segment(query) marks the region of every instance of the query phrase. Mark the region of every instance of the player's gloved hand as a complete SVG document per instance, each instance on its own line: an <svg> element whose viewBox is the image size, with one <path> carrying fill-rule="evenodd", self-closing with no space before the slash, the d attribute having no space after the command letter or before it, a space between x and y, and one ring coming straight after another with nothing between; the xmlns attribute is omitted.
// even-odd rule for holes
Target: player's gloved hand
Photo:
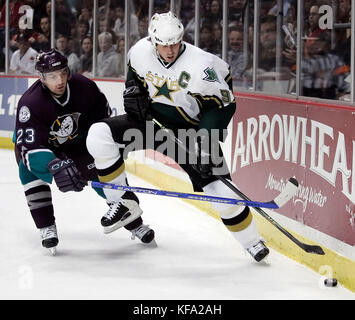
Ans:
<svg viewBox="0 0 355 320"><path fill-rule="evenodd" d="M55 158L47 165L48 169L53 176L56 183L60 191L64 192L71 191L82 191L86 183L81 180L80 173L77 168L73 160L69 159L64 159Z"/></svg>
<svg viewBox="0 0 355 320"><path fill-rule="evenodd" d="M127 114L133 118L137 120L141 120L145 121L150 113L150 99L149 95L145 92L138 86L134 80L126 82L126 88L123 93L124 105L124 109Z"/></svg>
<svg viewBox="0 0 355 320"><path fill-rule="evenodd" d="M214 165L212 160L210 136L206 135L202 135L204 136L197 136L196 139L195 145L195 149L197 156L197 163L193 166L200 174L202 178L206 179L213 175L213 171Z"/></svg>

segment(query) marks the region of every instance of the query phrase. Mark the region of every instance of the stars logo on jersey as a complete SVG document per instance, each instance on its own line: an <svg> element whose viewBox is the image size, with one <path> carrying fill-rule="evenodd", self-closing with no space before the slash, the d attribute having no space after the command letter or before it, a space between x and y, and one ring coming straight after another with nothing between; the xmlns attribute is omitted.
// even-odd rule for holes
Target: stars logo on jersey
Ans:
<svg viewBox="0 0 355 320"><path fill-rule="evenodd" d="M207 75L202 79L210 82L220 82L219 80L216 72L213 68L207 67L208 68L204 69L204 73Z"/></svg>
<svg viewBox="0 0 355 320"><path fill-rule="evenodd" d="M180 90L176 89L170 89L167 82L167 79L165 79L165 80L161 86L159 86L153 83L153 85L157 90L153 96L152 98L163 96L170 100L170 101L174 102L173 98L171 94Z"/></svg>
<svg viewBox="0 0 355 320"><path fill-rule="evenodd" d="M51 127L51 131L49 132L50 136L50 140L55 141L59 144L61 144L65 143L68 139L71 140L75 138L78 134L77 135L78 127L78 122L80 115L80 113L71 113L73 114L68 114L58 117L54 122Z"/></svg>

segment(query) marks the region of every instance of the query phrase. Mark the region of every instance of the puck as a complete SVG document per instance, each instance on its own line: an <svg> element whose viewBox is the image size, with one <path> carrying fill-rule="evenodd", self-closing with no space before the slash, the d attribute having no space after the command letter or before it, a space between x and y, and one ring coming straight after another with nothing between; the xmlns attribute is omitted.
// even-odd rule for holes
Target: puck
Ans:
<svg viewBox="0 0 355 320"><path fill-rule="evenodd" d="M328 278L324 280L324 285L328 287L333 287L337 286L337 279L333 278Z"/></svg>

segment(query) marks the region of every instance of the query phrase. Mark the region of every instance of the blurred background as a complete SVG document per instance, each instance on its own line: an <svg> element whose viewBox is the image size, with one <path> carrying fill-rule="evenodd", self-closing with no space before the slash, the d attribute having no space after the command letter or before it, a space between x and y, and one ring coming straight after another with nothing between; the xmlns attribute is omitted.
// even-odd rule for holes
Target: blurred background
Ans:
<svg viewBox="0 0 355 320"><path fill-rule="evenodd" d="M235 91L256 91L279 95L291 95L353 103L354 99L352 52L352 38L351 10L353 0L173 0L1 0L0 25L0 74L28 75L35 74L34 59L39 52L55 47L68 57L70 67L72 71L81 73L88 77L99 79L104 78L125 79L126 55L130 47L140 39L147 36L147 30L150 18L156 12L161 13L171 10L179 16L185 27L184 41L191 43L222 58L230 64L232 72ZM116 68L104 68L113 62Z"/></svg>

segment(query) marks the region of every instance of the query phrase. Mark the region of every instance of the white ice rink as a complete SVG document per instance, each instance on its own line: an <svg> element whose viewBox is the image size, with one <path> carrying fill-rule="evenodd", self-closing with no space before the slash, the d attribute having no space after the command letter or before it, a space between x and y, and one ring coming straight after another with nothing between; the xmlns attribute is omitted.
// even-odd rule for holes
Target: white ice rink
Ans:
<svg viewBox="0 0 355 320"><path fill-rule="evenodd" d="M144 211L143 218L156 232L157 248L149 248L130 238L130 232L120 229L110 235L104 235L100 223L100 219L107 209L106 203L89 188L80 193L60 193L55 187L53 194L59 240L57 256L52 257L46 249L42 248L38 232L28 210L22 186L19 180L13 152L9 150L0 150L0 186L1 208L0 231L0 299L87 299L152 300L191 299L214 300L269 299L355 299L355 294L340 286L333 288L326 288L321 283L322 279L320 275L271 249L267 264L254 262L242 249L221 223L204 213L177 199L147 195L140 195L141 205ZM129 176L130 184L134 186L148 186L145 182L133 176Z"/></svg>

